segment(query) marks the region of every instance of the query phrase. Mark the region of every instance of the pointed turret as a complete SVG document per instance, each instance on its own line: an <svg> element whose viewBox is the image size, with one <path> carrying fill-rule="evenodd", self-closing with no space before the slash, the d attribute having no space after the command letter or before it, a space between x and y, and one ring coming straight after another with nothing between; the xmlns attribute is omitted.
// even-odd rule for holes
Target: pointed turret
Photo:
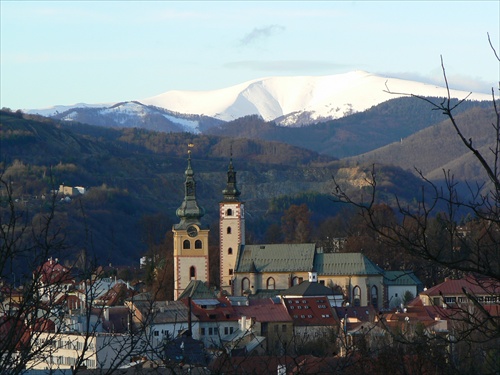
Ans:
<svg viewBox="0 0 500 375"><path fill-rule="evenodd" d="M237 187L236 182L236 172L234 169L232 161L232 151L231 156L228 168L226 188L223 191L223 202L229 202L238 201L241 194Z"/></svg>
<svg viewBox="0 0 500 375"><path fill-rule="evenodd" d="M199 206L196 200L196 185L194 177L194 172L191 165L191 154L189 150L188 155L188 164L185 173L186 178L185 181L185 194L184 199L180 207L176 210L176 214L181 220L178 224L174 225L174 229L186 229L191 224L196 224L200 225L200 219L204 216L205 210L200 206Z"/></svg>

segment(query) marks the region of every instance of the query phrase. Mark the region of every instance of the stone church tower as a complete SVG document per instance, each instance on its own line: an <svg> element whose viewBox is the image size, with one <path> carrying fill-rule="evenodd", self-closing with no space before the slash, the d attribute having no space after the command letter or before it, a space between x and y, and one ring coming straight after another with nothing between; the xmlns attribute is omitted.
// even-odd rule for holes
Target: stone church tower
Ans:
<svg viewBox="0 0 500 375"><path fill-rule="evenodd" d="M236 180L236 172L233 166L231 157L227 173L227 178L226 187L223 191L223 199L220 203L220 289L231 295L234 295L233 282L240 246L245 244L245 216L244 203L239 201L240 192L237 187Z"/></svg>
<svg viewBox="0 0 500 375"><path fill-rule="evenodd" d="M191 155L189 150L188 157L188 164L185 173L185 193L183 202L176 212L180 220L179 224L174 224L172 229L173 233L174 247L174 299L177 300L191 280L198 280L208 282L209 278L209 247L208 240L209 230L207 226L202 225L200 220L204 214L204 209L197 204L195 191L196 187L193 170L191 166Z"/></svg>

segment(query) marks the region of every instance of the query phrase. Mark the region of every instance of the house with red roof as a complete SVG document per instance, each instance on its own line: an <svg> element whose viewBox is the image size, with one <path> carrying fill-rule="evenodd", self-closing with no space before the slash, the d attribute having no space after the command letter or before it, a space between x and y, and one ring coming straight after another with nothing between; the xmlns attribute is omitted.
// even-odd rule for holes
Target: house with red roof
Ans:
<svg viewBox="0 0 500 375"><path fill-rule="evenodd" d="M495 280L488 278L480 278L470 275L460 279L453 279L447 278L444 282L426 290L420 293L420 298L424 306L442 306L446 308L460 306L468 304L472 304L476 302L482 305L494 305L499 306L500 302L500 284Z"/></svg>
<svg viewBox="0 0 500 375"><path fill-rule="evenodd" d="M225 342L230 344L233 349L238 348L245 347L244 353L250 353L255 347L259 346L259 350L268 354L281 354L286 353L293 339L293 321L281 299L276 297L274 298L255 298L247 299L247 303L241 304L232 304L236 314L240 316L239 323L239 329L231 336L223 338ZM262 336L265 340L258 339Z"/></svg>
<svg viewBox="0 0 500 375"><path fill-rule="evenodd" d="M33 272L33 276L34 280L37 284L37 290L43 302L54 302L58 294L63 293L73 288L76 283L71 274L71 270L59 263L59 259L50 257L47 261Z"/></svg>
<svg viewBox="0 0 500 375"><path fill-rule="evenodd" d="M333 291L333 289L317 282L317 275L313 272L309 272L309 281L305 281L288 289L281 294L282 301L293 321L294 333L295 339L305 342L317 339L323 337L331 332L337 332L339 328L339 320L334 307L341 304L343 300L343 295Z"/></svg>

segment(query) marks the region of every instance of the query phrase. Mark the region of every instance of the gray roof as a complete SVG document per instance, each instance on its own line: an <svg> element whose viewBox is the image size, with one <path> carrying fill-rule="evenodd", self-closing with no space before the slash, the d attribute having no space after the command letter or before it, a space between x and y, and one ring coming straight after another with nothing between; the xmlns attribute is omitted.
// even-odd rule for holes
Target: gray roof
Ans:
<svg viewBox="0 0 500 375"><path fill-rule="evenodd" d="M240 252L240 257L236 268L236 272L243 273L252 271L253 263L257 272L289 272L310 271L313 267L316 245L313 243L306 243L304 244L274 244L252 245L242 245Z"/></svg>
<svg viewBox="0 0 500 375"><path fill-rule="evenodd" d="M422 283L415 275L412 271L401 271L384 271L384 285L422 285Z"/></svg>
<svg viewBox="0 0 500 375"><path fill-rule="evenodd" d="M320 296L325 296L334 295L340 293L335 293L332 289L325 286L319 283L313 282L305 281L297 285L295 285L281 293L284 296L301 296L305 297Z"/></svg>
<svg viewBox="0 0 500 375"><path fill-rule="evenodd" d="M186 288L178 298L180 300L190 297L194 299L213 299L216 297L213 291L210 290L203 281L199 280L191 280Z"/></svg>
<svg viewBox="0 0 500 375"><path fill-rule="evenodd" d="M314 268L318 275L336 275L340 276L345 275L381 275L385 272L361 253L318 253L314 263Z"/></svg>
<svg viewBox="0 0 500 375"><path fill-rule="evenodd" d="M138 302L134 302L135 306L140 310L144 318L152 318L152 323L156 324L179 323L188 321L189 311L188 307L182 301L160 301L150 302L140 301ZM191 321L199 321L192 313L191 316Z"/></svg>

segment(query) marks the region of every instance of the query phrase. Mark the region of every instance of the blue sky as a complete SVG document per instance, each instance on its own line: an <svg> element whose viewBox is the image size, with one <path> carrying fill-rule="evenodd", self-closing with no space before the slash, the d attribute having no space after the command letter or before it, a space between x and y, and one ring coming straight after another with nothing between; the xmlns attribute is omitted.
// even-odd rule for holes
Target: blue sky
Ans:
<svg viewBox="0 0 500 375"><path fill-rule="evenodd" d="M500 81L500 68L488 43L487 32L498 53L500 48L500 1L320 1L61 1L18 1L0 0L1 91L0 106L15 109L42 108L56 105L82 103L102 103L141 99L172 90L208 90L221 88L268 76L329 75L358 70L395 77L443 84L440 59L442 55L451 88L488 93Z"/></svg>

